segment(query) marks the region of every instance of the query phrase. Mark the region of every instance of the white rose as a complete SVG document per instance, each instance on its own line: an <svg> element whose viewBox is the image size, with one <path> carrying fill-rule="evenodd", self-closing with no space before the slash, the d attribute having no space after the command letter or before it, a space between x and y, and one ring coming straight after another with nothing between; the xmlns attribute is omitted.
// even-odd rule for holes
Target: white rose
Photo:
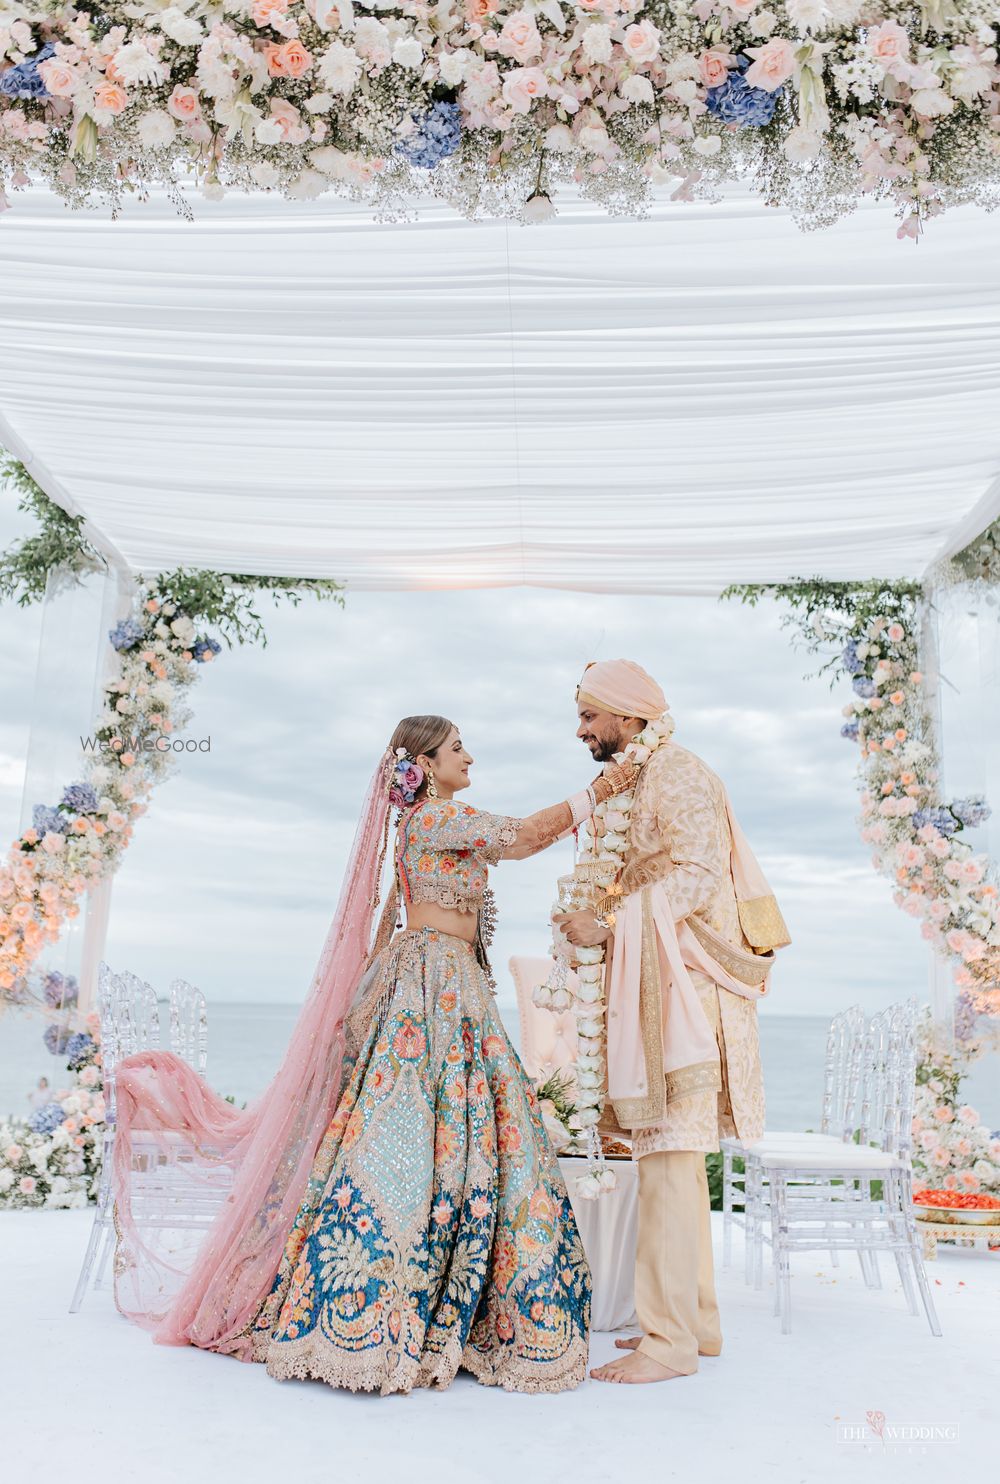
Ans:
<svg viewBox="0 0 1000 1484"><path fill-rule="evenodd" d="M586 1039L595 1039L598 1043L603 1029L601 1020L596 1018L588 1018L578 1022L578 1035ZM589 1011L591 1007L587 1007Z"/></svg>
<svg viewBox="0 0 1000 1484"><path fill-rule="evenodd" d="M292 199L303 200L317 199L328 187L328 180L316 170L306 169L289 184L288 193Z"/></svg>
<svg viewBox="0 0 1000 1484"><path fill-rule="evenodd" d="M601 1185L599 1177L595 1174L587 1173L576 1178L575 1185L576 1194L580 1199L591 1200L597 1199L601 1193Z"/></svg>
<svg viewBox="0 0 1000 1484"><path fill-rule="evenodd" d="M194 19L188 16L176 6L171 6L160 15L158 23L163 33L180 45L195 45L203 39L205 33L201 25Z"/></svg>
<svg viewBox="0 0 1000 1484"><path fill-rule="evenodd" d="M442 80L450 86L457 86L461 84L470 61L470 54L464 50L440 53L438 58L439 70Z"/></svg>
<svg viewBox="0 0 1000 1484"><path fill-rule="evenodd" d="M588 125L582 128L578 137L580 147L594 154L603 154L609 149L610 139L606 130L602 126Z"/></svg>
<svg viewBox="0 0 1000 1484"><path fill-rule="evenodd" d="M571 1002L571 997L568 991L563 988L559 988L551 992L550 1006L555 1011L561 1011L567 1009Z"/></svg>
<svg viewBox="0 0 1000 1484"><path fill-rule="evenodd" d="M78 1096L72 1094L62 1101L61 1106L64 1113L68 1115L72 1115L81 1112L81 1102Z"/></svg>
<svg viewBox="0 0 1000 1484"><path fill-rule="evenodd" d="M793 23L801 32L819 30L828 17L828 9L822 0L786 0L786 10Z"/></svg>
<svg viewBox="0 0 1000 1484"><path fill-rule="evenodd" d="M558 215L550 197L546 193L536 192L525 203L522 209L521 218L526 223L537 224L553 220Z"/></svg>
<svg viewBox="0 0 1000 1484"><path fill-rule="evenodd" d="M600 983L602 976L601 968L599 964L581 964L576 970L578 979L581 983Z"/></svg>
<svg viewBox="0 0 1000 1484"><path fill-rule="evenodd" d="M938 87L919 88L910 96L909 105L915 113L924 118L942 117L951 113L955 106L954 101Z"/></svg>
<svg viewBox="0 0 1000 1484"><path fill-rule="evenodd" d="M600 1073L596 1071L586 1071L578 1070L577 1075L577 1084L579 1089L600 1089L602 1083L602 1079Z"/></svg>
<svg viewBox="0 0 1000 1484"><path fill-rule="evenodd" d="M122 82L128 85L157 83L162 80L165 69L141 41L133 41L119 47L113 56L114 66Z"/></svg>
<svg viewBox="0 0 1000 1484"><path fill-rule="evenodd" d="M398 65L412 69L416 69L420 67L424 59L424 53L422 47L414 36L400 37L394 45L392 53L392 61Z"/></svg>
<svg viewBox="0 0 1000 1484"><path fill-rule="evenodd" d="M722 142L719 135L698 135L693 142L693 149L702 156L708 157L716 154L720 151Z"/></svg>
<svg viewBox="0 0 1000 1484"><path fill-rule="evenodd" d="M5 1193L10 1189L14 1182L15 1178L14 1172L8 1167L2 1167L0 1170L0 1193Z"/></svg>
<svg viewBox="0 0 1000 1484"><path fill-rule="evenodd" d="M532 992L532 1000L534 1004L540 1008L547 1008L551 1005L552 999L552 992L548 985L543 984L535 987Z"/></svg>
<svg viewBox="0 0 1000 1484"><path fill-rule="evenodd" d="M789 161L802 162L816 158L822 147L822 135L799 125L792 128L787 135L783 145L784 154Z"/></svg>
<svg viewBox="0 0 1000 1484"><path fill-rule="evenodd" d="M600 983L581 983L578 989L577 997L580 1004L591 1004L600 1001L602 990Z"/></svg>
<svg viewBox="0 0 1000 1484"><path fill-rule="evenodd" d="M652 103L655 97L653 86L648 77L640 74L633 74L622 83L619 89L620 95L628 101L636 103Z"/></svg>
<svg viewBox="0 0 1000 1484"><path fill-rule="evenodd" d="M137 122L137 132L142 143L148 148L164 147L172 142L176 133L176 126L174 120L164 109L152 109L143 114Z"/></svg>
<svg viewBox="0 0 1000 1484"><path fill-rule="evenodd" d="M283 136L281 127L277 118L260 118L255 124L254 137L259 144L271 145L280 143Z"/></svg>
<svg viewBox="0 0 1000 1484"><path fill-rule="evenodd" d="M546 132L544 142L547 149L556 153L565 153L573 150L575 143L571 129L566 124L557 124L550 127Z"/></svg>
<svg viewBox="0 0 1000 1484"><path fill-rule="evenodd" d="M777 16L772 12L766 9L752 14L749 19L749 27L754 37L763 38L769 37L777 22Z"/></svg>
<svg viewBox="0 0 1000 1484"><path fill-rule="evenodd" d="M306 111L314 115L329 112L334 102L332 94L321 92L312 95L306 99L303 106Z"/></svg>
<svg viewBox="0 0 1000 1484"><path fill-rule="evenodd" d="M605 835L603 841L605 850L617 852L623 850L628 844L627 835L608 830Z"/></svg>
<svg viewBox="0 0 1000 1484"><path fill-rule="evenodd" d="M582 947L575 950L577 961L582 965L588 965L601 964L603 957L603 949L599 947L591 948L584 948Z"/></svg>
<svg viewBox="0 0 1000 1484"><path fill-rule="evenodd" d="M354 50L339 41L334 41L322 56L317 69L318 75L326 87L334 94L348 96L353 90L362 71L362 60Z"/></svg>
<svg viewBox="0 0 1000 1484"><path fill-rule="evenodd" d="M612 51L611 32L611 27L605 24L597 23L588 26L584 31L581 44L585 58L591 63L610 61Z"/></svg>
<svg viewBox="0 0 1000 1484"><path fill-rule="evenodd" d="M360 18L355 28L355 48L361 55L377 65L381 65L388 60L391 54L391 36L386 26L372 16Z"/></svg>

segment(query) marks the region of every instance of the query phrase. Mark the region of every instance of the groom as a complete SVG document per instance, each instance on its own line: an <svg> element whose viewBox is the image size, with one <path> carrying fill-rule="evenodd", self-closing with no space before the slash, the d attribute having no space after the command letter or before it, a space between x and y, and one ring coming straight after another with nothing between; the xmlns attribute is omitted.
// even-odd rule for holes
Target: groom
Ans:
<svg viewBox="0 0 1000 1484"><path fill-rule="evenodd" d="M634 1383L664 1380L697 1372L700 1355L719 1355L722 1339L715 1291L705 1154L719 1149L720 1136L735 1135L749 1143L764 1133L764 1103L755 1002L766 991L775 948L790 942L781 914L734 818L724 785L704 762L668 738L646 761L634 789L624 870L608 911L579 912L556 919L576 947L606 943L608 1090L604 1129L630 1137L639 1175L639 1216L634 1297L643 1337L615 1343L631 1353L590 1372L600 1381ZM597 761L611 760L653 719L673 730L663 690L641 667L629 660L588 665L577 692L579 736Z"/></svg>

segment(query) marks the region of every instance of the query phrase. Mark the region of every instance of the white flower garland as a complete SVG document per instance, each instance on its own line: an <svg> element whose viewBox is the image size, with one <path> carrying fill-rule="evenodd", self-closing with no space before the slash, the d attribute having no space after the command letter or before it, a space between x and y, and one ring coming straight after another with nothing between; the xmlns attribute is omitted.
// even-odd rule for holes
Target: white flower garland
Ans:
<svg viewBox="0 0 1000 1484"><path fill-rule="evenodd" d="M606 1164L597 1128L605 1105L607 1083L605 947L573 948L554 923L552 953L555 963L547 983L533 990L533 1003L556 1013L570 1009L576 1017L577 1047L574 1070L576 1112L570 1122L584 1138L589 1168L575 1180L578 1195L590 1200L616 1187L616 1175ZM560 878L560 901L553 906L554 913L597 907L596 896L615 898L621 894L620 878L628 848L634 788L599 803L592 818L590 847L580 850L573 875ZM641 768L674 731L674 720L667 711L651 722L613 759L617 763L633 763ZM567 973L574 967L578 984L572 989Z"/></svg>

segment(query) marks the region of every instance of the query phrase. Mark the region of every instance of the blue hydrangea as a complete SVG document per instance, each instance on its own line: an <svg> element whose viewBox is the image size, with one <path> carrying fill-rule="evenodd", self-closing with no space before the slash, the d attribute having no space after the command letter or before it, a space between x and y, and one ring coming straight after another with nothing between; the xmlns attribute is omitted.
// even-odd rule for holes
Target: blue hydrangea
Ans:
<svg viewBox="0 0 1000 1484"><path fill-rule="evenodd" d="M433 169L444 159L454 154L460 147L462 135L460 110L458 104L451 102L436 102L428 112L421 117L414 115L416 129L409 137L396 143L397 152L411 165L425 169Z"/></svg>
<svg viewBox="0 0 1000 1484"><path fill-rule="evenodd" d="M109 631L109 639L113 647L120 652L132 647L144 636L143 625L133 618L129 617L120 620L113 630Z"/></svg>
<svg viewBox="0 0 1000 1484"><path fill-rule="evenodd" d="M74 975L65 976L58 971L52 970L46 974L43 983L43 997L46 1004L53 1008L65 1007L76 1003L78 998L78 982Z"/></svg>
<svg viewBox="0 0 1000 1484"><path fill-rule="evenodd" d="M212 637L200 637L191 647L191 652L194 660L199 663L204 662L206 654L210 653L214 655L219 653L222 645Z"/></svg>
<svg viewBox="0 0 1000 1484"><path fill-rule="evenodd" d="M38 804L33 807L32 816L32 826L42 835L49 832L65 833L68 829L70 821L66 815L57 808Z"/></svg>
<svg viewBox="0 0 1000 1484"><path fill-rule="evenodd" d="M60 1056L65 1054L72 1033L64 1027L54 1023L48 1026L43 1034L43 1043L51 1054Z"/></svg>
<svg viewBox="0 0 1000 1484"><path fill-rule="evenodd" d="M31 1114L28 1120L29 1126L33 1132L42 1135L48 1135L62 1124L64 1117L63 1111L59 1102L51 1102L44 1105Z"/></svg>
<svg viewBox="0 0 1000 1484"><path fill-rule="evenodd" d="M870 698L876 694L877 688L873 680L864 676L857 676L852 683L852 688L859 697L866 698Z"/></svg>
<svg viewBox="0 0 1000 1484"><path fill-rule="evenodd" d="M965 799L953 801L950 807L952 814L956 816L963 826L970 829L977 827L991 817L992 811L990 807L983 798L976 796Z"/></svg>
<svg viewBox="0 0 1000 1484"><path fill-rule="evenodd" d="M730 69L726 82L717 87L709 88L706 93L706 106L709 113L723 122L744 127L762 127L772 121L783 87L772 92L749 85L743 76L751 61L744 53L737 58L737 69Z"/></svg>
<svg viewBox="0 0 1000 1484"><path fill-rule="evenodd" d="M844 738L853 741L857 741L859 733L859 721L855 719L844 724L841 728L840 735Z"/></svg>
<svg viewBox="0 0 1000 1484"><path fill-rule="evenodd" d="M929 824L934 826L941 834L948 836L953 835L959 828L959 824L948 808L944 807L928 807L916 810L912 817L914 830L918 830Z"/></svg>
<svg viewBox="0 0 1000 1484"><path fill-rule="evenodd" d="M42 99L49 96L42 78L38 72L38 64L54 55L54 44L48 43L36 53L22 62L0 74L0 94L19 99L34 100Z"/></svg>
<svg viewBox="0 0 1000 1484"><path fill-rule="evenodd" d="M67 786L62 795L61 804L77 813L91 813L96 812L98 802L96 792L89 783L75 783Z"/></svg>
<svg viewBox="0 0 1000 1484"><path fill-rule="evenodd" d="M96 1043L90 1035L84 1032L77 1032L70 1036L66 1046L67 1064L71 1070L78 1070L87 1064L92 1058L92 1054L96 1048Z"/></svg>
<svg viewBox="0 0 1000 1484"><path fill-rule="evenodd" d="M841 662L845 670L852 675L857 675L862 673L864 669L864 662L859 659L857 652L857 640L852 640L847 643L842 653Z"/></svg>

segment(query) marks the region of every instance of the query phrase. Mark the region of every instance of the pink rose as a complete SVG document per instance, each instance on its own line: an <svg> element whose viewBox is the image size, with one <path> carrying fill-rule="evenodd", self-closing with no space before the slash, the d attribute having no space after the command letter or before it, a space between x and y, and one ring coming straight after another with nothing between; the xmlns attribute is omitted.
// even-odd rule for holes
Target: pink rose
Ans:
<svg viewBox="0 0 1000 1484"><path fill-rule="evenodd" d="M37 70L42 79L49 94L60 97L70 97L78 86L75 72L64 63L55 58L50 58L40 63Z"/></svg>
<svg viewBox="0 0 1000 1484"><path fill-rule="evenodd" d="M282 142L295 144L302 143L309 138L309 128L303 125L300 111L286 100L271 99L269 106L271 117L280 125L282 132Z"/></svg>
<svg viewBox="0 0 1000 1484"><path fill-rule="evenodd" d="M728 77L730 57L728 53L724 53L714 50L709 50L702 53L698 60L699 73L702 83L707 87L716 87L722 85Z"/></svg>
<svg viewBox="0 0 1000 1484"><path fill-rule="evenodd" d="M533 15L529 12L520 11L508 16L498 38L497 49L505 55L519 62L528 61L540 55L542 48L541 38ZM527 110L519 109L522 113Z"/></svg>
<svg viewBox="0 0 1000 1484"><path fill-rule="evenodd" d="M183 122L197 119L200 115L200 104L197 92L190 88L178 84L174 88L172 93L166 104L167 111L176 119Z"/></svg>
<svg viewBox="0 0 1000 1484"><path fill-rule="evenodd" d="M255 24L261 27L270 24L274 16L283 17L287 11L289 0L254 0L251 13Z"/></svg>
<svg viewBox="0 0 1000 1484"><path fill-rule="evenodd" d="M782 38L773 38L761 47L747 49L755 59L745 74L746 82L751 86L761 88L769 92L776 92L795 72L795 51L791 43Z"/></svg>
<svg viewBox="0 0 1000 1484"><path fill-rule="evenodd" d="M126 91L118 82L105 80L94 89L94 103L97 110L117 116L123 112L128 102Z"/></svg>
<svg viewBox="0 0 1000 1484"><path fill-rule="evenodd" d="M642 64L653 60L659 55L660 35L659 30L645 19L640 23L631 25L626 28L622 44L627 57L634 63Z"/></svg>
<svg viewBox="0 0 1000 1484"><path fill-rule="evenodd" d="M22 1155L22 1146L14 1143L5 1149L4 1153L7 1160L12 1165L18 1163Z"/></svg>
<svg viewBox="0 0 1000 1484"><path fill-rule="evenodd" d="M37 1183L35 1177L28 1175L22 1177L19 1183L19 1190L24 1194L28 1195L34 1193Z"/></svg>
<svg viewBox="0 0 1000 1484"><path fill-rule="evenodd" d="M871 54L889 70L908 57L910 44L909 36L905 29L894 20L888 20L870 29L867 34L867 44Z"/></svg>
<svg viewBox="0 0 1000 1484"><path fill-rule="evenodd" d="M518 69L507 72L502 91L504 100L516 113L527 114L535 100L545 96L547 85L544 73L538 68Z"/></svg>

